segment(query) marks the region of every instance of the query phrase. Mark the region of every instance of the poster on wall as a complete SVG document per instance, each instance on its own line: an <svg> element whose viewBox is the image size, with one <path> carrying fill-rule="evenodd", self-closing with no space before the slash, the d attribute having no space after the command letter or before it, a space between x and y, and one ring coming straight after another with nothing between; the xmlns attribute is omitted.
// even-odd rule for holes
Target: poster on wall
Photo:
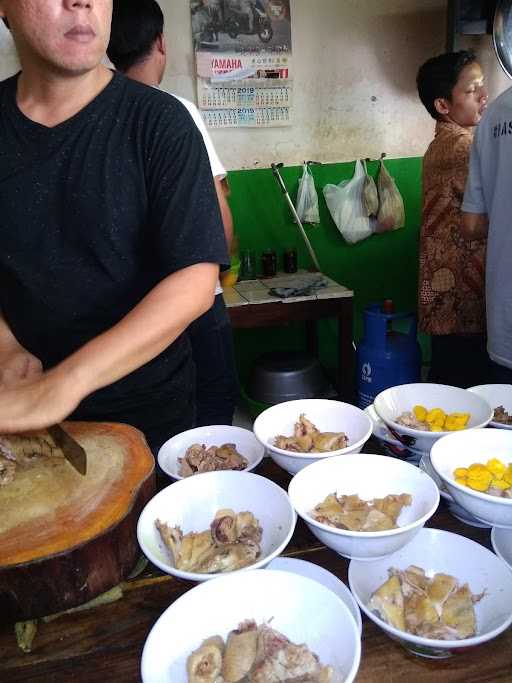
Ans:
<svg viewBox="0 0 512 683"><path fill-rule="evenodd" d="M190 0L192 32L196 63L198 106L207 126L212 128L231 127L269 127L290 125L291 121L293 83L292 78L292 58L290 0Z"/></svg>

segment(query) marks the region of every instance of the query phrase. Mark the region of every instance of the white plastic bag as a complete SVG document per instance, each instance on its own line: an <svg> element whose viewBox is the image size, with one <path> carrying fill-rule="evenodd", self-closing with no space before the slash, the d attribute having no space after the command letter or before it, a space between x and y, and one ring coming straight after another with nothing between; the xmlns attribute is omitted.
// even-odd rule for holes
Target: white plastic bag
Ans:
<svg viewBox="0 0 512 683"><path fill-rule="evenodd" d="M352 244L369 237L373 232L374 220L369 217L363 203L363 192L366 175L361 161L357 159L353 178L348 181L342 181L339 185L328 184L322 189L328 208L335 223L345 240Z"/></svg>
<svg viewBox="0 0 512 683"><path fill-rule="evenodd" d="M299 183L296 209L300 220L304 223L311 223L316 224L320 223L318 203L318 198L312 174L308 164L303 164L303 173Z"/></svg>

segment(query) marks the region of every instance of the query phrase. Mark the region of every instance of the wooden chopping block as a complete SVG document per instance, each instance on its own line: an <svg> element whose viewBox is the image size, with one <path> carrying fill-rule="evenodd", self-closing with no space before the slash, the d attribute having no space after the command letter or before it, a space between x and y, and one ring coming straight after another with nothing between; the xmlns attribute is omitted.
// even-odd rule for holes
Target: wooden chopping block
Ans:
<svg viewBox="0 0 512 683"><path fill-rule="evenodd" d="M86 450L88 460L86 476L82 476L61 456L35 458L26 466L17 466L14 482L0 488L0 622L5 623L34 618L65 610L86 602L111 588L127 577L140 554L136 533L136 525L142 509L155 492L154 458L141 432L127 425L110 423L70 422L64 424L65 428Z"/></svg>

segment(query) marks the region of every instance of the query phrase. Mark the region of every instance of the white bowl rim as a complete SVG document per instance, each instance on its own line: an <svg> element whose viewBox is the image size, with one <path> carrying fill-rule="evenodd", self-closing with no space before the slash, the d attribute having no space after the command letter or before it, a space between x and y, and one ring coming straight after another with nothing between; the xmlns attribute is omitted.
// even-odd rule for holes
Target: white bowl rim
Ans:
<svg viewBox="0 0 512 683"><path fill-rule="evenodd" d="M453 431L437 431L435 432L410 428L387 418L380 413L378 409L377 402L378 397L396 387L391 387L382 391L375 397L373 405L378 416L383 420L385 424L390 425L398 431L410 436L418 437L418 435L430 437L438 439L442 436L453 434ZM465 428L465 430L482 428L489 424L493 416L493 411L485 399L475 392L470 392L476 396L487 404L490 412L489 418L484 421L473 426ZM424 387L428 386L447 387L451 389L460 389L460 391L469 391L458 387L454 387L450 385L446 385L433 383L411 383L413 384L396 385L399 386L413 386L415 385Z"/></svg>
<svg viewBox="0 0 512 683"><path fill-rule="evenodd" d="M250 472L260 464L265 455L265 449L259 440L251 430L235 425L208 425L192 428L175 435L162 444L157 454L157 461L161 469L167 476L177 480L186 479L199 474L205 474L205 472L196 473L187 477L181 476L178 472L165 467L163 462L164 456L163 451L164 447L168 446L174 439L178 440L178 437L182 437L189 432L197 430L213 428L217 427L228 428L245 432L253 437L260 451L254 462L249 463L247 467L240 470L227 470L231 471ZM223 470L214 470L218 472Z"/></svg>
<svg viewBox="0 0 512 683"><path fill-rule="evenodd" d="M324 452L313 451L306 453L301 453L279 448L274 445L267 442L264 443L257 434L256 426L261 417L267 411L263 411L254 422L253 430L256 437L265 449L268 449L270 455L275 454L286 456L299 459L323 459L337 455L343 454L365 444L373 433L373 424L369 416L363 410L352 404L331 399L296 399L296 400L276 404L267 409L268 411L276 406L289 405L306 401L322 403L339 403L360 411L368 422L368 427L364 437L342 449L338 449Z"/></svg>
<svg viewBox="0 0 512 683"><path fill-rule="evenodd" d="M512 623L512 612L506 620L499 626L492 630L482 634L459 640L444 640L427 638L415 635L408 632L397 629L383 620L363 603L356 591L352 588L351 571L352 559L349 564L348 575L349 585L352 593L363 612L379 626L383 631L387 631L395 635L400 639L419 645L428 646L437 649L454 649L465 648L485 642L490 641L508 628ZM426 530L440 531L447 534L464 538L469 542L474 544L494 555L489 549L473 540L455 533L440 529L430 527ZM486 599L484 594L482 599Z"/></svg>
<svg viewBox="0 0 512 683"><path fill-rule="evenodd" d="M370 532L366 531L352 531L337 528L318 521L306 513L299 511L292 505L298 514L306 523L316 527L324 531L333 533L340 536L362 538L382 538L390 536L394 536L404 532L412 530L418 526L423 525L430 519L437 509L440 502L440 495L438 486L430 476L422 470L422 471L434 487L436 495L436 502L432 509L427 513L413 522L406 525L387 530ZM363 454L353 454L361 457L372 456L376 456L380 458L386 458L400 462L405 465L409 465L418 471L416 466L399 459L391 458L388 456L370 453ZM288 494L290 497L289 490L295 477L317 463L313 463L298 472L292 479L288 487Z"/></svg>
<svg viewBox="0 0 512 683"><path fill-rule="evenodd" d="M330 599L332 598L336 604L336 608L339 609L341 604L341 612L345 614L348 618L347 620L350 624L350 630L354 633L355 647L355 652L353 652L353 660L350 669L346 674L346 680L355 680L361 662L362 654L362 648L361 635L356 620L348 607L339 596L322 584L309 577L297 574L293 575L306 581L318 584L325 590L329 590L331 594ZM159 621L163 619L164 615L179 601L184 599L190 591L186 591L170 604L159 616L151 628L145 640L141 656L141 669L145 669L145 662L144 653L151 634ZM264 571L267 574L274 574L278 572L283 576L286 572L277 570L249 567L247 573ZM225 574L215 575L215 580L228 578L229 574ZM201 588L206 582L193 587L192 590Z"/></svg>
<svg viewBox="0 0 512 683"><path fill-rule="evenodd" d="M496 534L499 534L501 532L510 531L510 529L506 529L498 527L491 527L491 544L495 553L507 566L512 572L512 564L506 559L504 555L500 549L500 546L496 539Z"/></svg>
<svg viewBox="0 0 512 683"><path fill-rule="evenodd" d="M180 482L171 483L149 500L139 516L137 524L137 540L142 551L151 562L167 574L193 582L202 583L212 579L247 570L263 568L273 559L279 556L289 543L295 530L297 518L297 514L286 491L280 486L268 478L251 472L226 470L201 473L205 475L218 475L222 473L256 477L280 491L288 503L292 518L290 527L282 543L269 554L260 558L255 562L247 566L232 572L201 573L179 570L168 562L164 563L149 550L146 545L141 543L141 534L139 530L142 525L141 521L146 508L152 502L173 486L179 485ZM188 477L179 481L188 482L194 477Z"/></svg>
<svg viewBox="0 0 512 683"><path fill-rule="evenodd" d="M476 491L466 486L459 484L453 479L440 472L436 466L436 452L439 448L437 442L433 444L430 455L431 463L433 468L440 478L444 480L448 484L465 493L487 502L491 502L508 506L512 506L512 498L505 498L491 495L487 493ZM462 432L454 432L443 438L454 437ZM480 429L479 431L483 432L488 430Z"/></svg>

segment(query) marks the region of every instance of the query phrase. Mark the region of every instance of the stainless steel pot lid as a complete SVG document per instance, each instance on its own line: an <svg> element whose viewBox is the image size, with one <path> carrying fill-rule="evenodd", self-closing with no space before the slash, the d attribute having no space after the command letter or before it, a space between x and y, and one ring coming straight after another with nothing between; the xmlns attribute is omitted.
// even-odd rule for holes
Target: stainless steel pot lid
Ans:
<svg viewBox="0 0 512 683"><path fill-rule="evenodd" d="M499 0L497 4L493 25L493 40L496 53L499 63L507 75L512 79L512 0Z"/></svg>

